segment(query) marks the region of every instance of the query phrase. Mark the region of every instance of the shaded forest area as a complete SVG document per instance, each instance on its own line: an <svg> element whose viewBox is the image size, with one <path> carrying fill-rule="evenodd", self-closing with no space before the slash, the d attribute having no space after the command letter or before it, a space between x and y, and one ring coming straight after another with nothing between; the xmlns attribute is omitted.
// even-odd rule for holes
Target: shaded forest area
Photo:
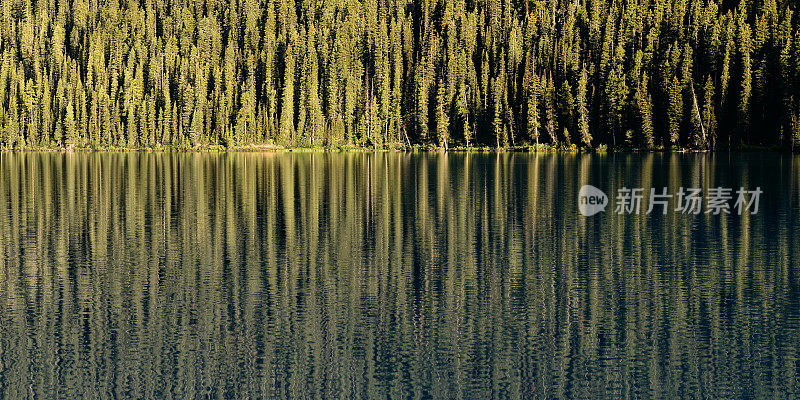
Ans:
<svg viewBox="0 0 800 400"><path fill-rule="evenodd" d="M0 146L7 148L34 147L182 147L271 143L286 146L357 146L394 147L423 144L445 147L469 145L510 146L545 144L567 147L699 148L708 149L750 146L793 148L800 140L800 32L795 2L787 0L438 0L70 0L3 0L0 19Z"/></svg>

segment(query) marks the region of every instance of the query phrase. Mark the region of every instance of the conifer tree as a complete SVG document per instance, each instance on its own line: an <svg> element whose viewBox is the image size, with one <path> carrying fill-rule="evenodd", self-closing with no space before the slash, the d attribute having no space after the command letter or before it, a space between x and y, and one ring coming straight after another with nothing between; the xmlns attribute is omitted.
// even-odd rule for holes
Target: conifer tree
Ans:
<svg viewBox="0 0 800 400"><path fill-rule="evenodd" d="M75 146L77 143L77 135L78 137L77 126L73 102L70 102L67 106L66 110L65 121L66 136L65 141L65 146L68 148Z"/></svg>
<svg viewBox="0 0 800 400"><path fill-rule="evenodd" d="M636 100L640 124L639 130L640 134L640 144L647 149L652 149L654 146L654 129L652 111L652 100L648 91L648 77L645 73L637 89Z"/></svg>
<svg viewBox="0 0 800 400"><path fill-rule="evenodd" d="M707 145L712 148L716 148L717 140L716 138L717 134L717 126L714 97L714 85L711 77L708 77L703 89L703 102L702 121L705 128L707 140Z"/></svg>
<svg viewBox="0 0 800 400"><path fill-rule="evenodd" d="M567 81L564 80L558 93L557 92L557 97L560 101L559 108L560 108L559 113L563 122L563 128L562 140L568 147L572 141L568 133L569 126L578 126L574 123L575 119L575 111L576 105L575 100L572 94L572 89Z"/></svg>
<svg viewBox="0 0 800 400"><path fill-rule="evenodd" d="M628 89L625 81L625 77L621 63L613 67L609 72L606 82L607 120L608 131L611 135L611 142L615 147L617 144L617 137L623 130L623 114L626 107Z"/></svg>
<svg viewBox="0 0 800 400"><path fill-rule="evenodd" d="M466 145L470 146L472 139L472 130L468 106L467 93L467 85L461 82L456 100L457 104L457 113L460 118L462 127L462 136Z"/></svg>
<svg viewBox="0 0 800 400"><path fill-rule="evenodd" d="M295 67L293 46L291 40L287 45L285 52L285 67L283 75L284 83L282 93L283 93L279 132L278 143L282 144L295 145L294 114L294 71Z"/></svg>
<svg viewBox="0 0 800 400"><path fill-rule="evenodd" d="M555 111L555 93L552 75L549 78L542 78L546 80L546 85L544 97L545 107L545 129L550 137L551 143L555 146L559 144L557 136L557 129Z"/></svg>
<svg viewBox="0 0 800 400"><path fill-rule="evenodd" d="M501 96L502 88L502 82L496 78L492 80L492 98L493 112L492 129L494 133L495 143L498 148L505 144L504 133L503 113L502 106L503 104Z"/></svg>
<svg viewBox="0 0 800 400"><path fill-rule="evenodd" d="M578 126L578 130L582 144L587 147L591 147L592 137L590 130L590 120L589 111L587 105L587 95L588 77L586 69L582 68L580 79L578 85L577 102Z"/></svg>
<svg viewBox="0 0 800 400"><path fill-rule="evenodd" d="M739 35L739 52L741 64L741 73L739 99L738 105L739 119L739 140L744 140L750 128L750 114L751 106L750 102L752 94L752 69L751 54L752 44L750 27L744 22L740 22Z"/></svg>
<svg viewBox="0 0 800 400"><path fill-rule="evenodd" d="M449 137L449 125L448 108L446 94L446 89L441 79L439 79L437 83L437 103L436 107L437 119L437 134L438 144L445 149L448 149Z"/></svg>
<svg viewBox="0 0 800 400"><path fill-rule="evenodd" d="M669 106L668 110L669 130L669 143L676 146L679 142L681 125L683 118L683 105L681 84L677 77L674 75L669 83Z"/></svg>
<svg viewBox="0 0 800 400"><path fill-rule="evenodd" d="M526 100L525 106L526 112L526 123L528 139L533 141L537 146L539 143L539 132L540 122L539 105L540 91L539 78L534 69L533 55L530 51L526 58L525 72L523 78L524 97Z"/></svg>
<svg viewBox="0 0 800 400"><path fill-rule="evenodd" d="M428 86L427 62L423 60L423 61L418 68L418 72L416 78L416 98L417 106L416 115L418 134L421 140L427 140L429 128L428 121L428 115L429 111L428 106Z"/></svg>

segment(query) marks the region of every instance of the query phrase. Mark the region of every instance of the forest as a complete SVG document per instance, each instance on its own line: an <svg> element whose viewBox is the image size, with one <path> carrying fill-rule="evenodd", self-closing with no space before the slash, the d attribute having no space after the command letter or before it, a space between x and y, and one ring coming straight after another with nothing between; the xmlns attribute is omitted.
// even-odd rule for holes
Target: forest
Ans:
<svg viewBox="0 0 800 400"><path fill-rule="evenodd" d="M336 147L405 148L416 145L444 148L474 146L509 147L545 145L557 148L703 149L792 148L800 142L800 29L794 0L222 0L3 0L0 12L0 148L193 148L207 146L235 147L258 144L292 147Z"/></svg>

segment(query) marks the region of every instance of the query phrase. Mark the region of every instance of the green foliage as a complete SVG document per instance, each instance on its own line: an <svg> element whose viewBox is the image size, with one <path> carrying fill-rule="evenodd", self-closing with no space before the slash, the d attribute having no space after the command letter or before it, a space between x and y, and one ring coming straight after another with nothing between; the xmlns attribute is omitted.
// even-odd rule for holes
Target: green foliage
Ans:
<svg viewBox="0 0 800 400"><path fill-rule="evenodd" d="M639 85L636 94L636 103L640 125L639 128L639 143L636 143L646 149L652 149L654 146L654 127L653 122L652 99L648 91L648 80L647 75L645 75Z"/></svg>
<svg viewBox="0 0 800 400"><path fill-rule="evenodd" d="M585 68L582 70L578 86L577 102L578 124L578 128L582 144L588 147L591 147L592 137L590 130L590 124L589 122L590 118L589 111L587 107L587 93L588 77Z"/></svg>
<svg viewBox="0 0 800 400"><path fill-rule="evenodd" d="M324 2L297 0L210 2L201 7L188 0L94 3L81 0L63 4L17 2L0 14L0 147L43 146L73 147L92 146L239 146L264 143L298 146L370 145L383 148L421 144L441 146L523 146L528 144L613 146L630 131L632 144L646 148L681 146L704 148L768 145L790 146L794 141L800 104L800 25L790 1L774 0L759 4L697 0L589 1L546 0L527 2L442 0L434 2L351 0Z"/></svg>
<svg viewBox="0 0 800 400"><path fill-rule="evenodd" d="M670 145L678 145L680 138L681 126L683 118L683 111L682 88L677 76L673 76L671 81L667 82L669 86L668 93L669 98L668 105L669 136L668 137Z"/></svg>
<svg viewBox="0 0 800 400"><path fill-rule="evenodd" d="M447 98L445 94L445 87L440 79L437 84L438 88L437 93L436 113L437 117L437 136L439 145L446 149L448 146L450 140L449 135L449 126L448 109Z"/></svg>

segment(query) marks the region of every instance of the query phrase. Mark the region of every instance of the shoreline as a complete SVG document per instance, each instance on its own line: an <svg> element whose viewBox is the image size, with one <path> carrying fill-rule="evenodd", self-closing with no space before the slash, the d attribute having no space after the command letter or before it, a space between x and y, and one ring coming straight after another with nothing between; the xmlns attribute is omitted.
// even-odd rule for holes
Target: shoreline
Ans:
<svg viewBox="0 0 800 400"><path fill-rule="evenodd" d="M374 147L349 145L332 147L288 147L271 144L246 144L248 145L226 147L221 145L178 146L136 147L97 146L75 147L24 146L12 148L0 148L0 152L221 152L325 152L394 152L479 153L502 152L541 153L558 153L562 154L583 153L597 154L616 153L706 153L754 152L765 153L771 152L782 153L794 153L800 149L785 148L781 146L741 146L737 148L713 149L667 148L644 149L625 147L613 147L602 145L593 148L579 147L573 145L568 147L559 146L555 147L548 144L514 146L504 147L482 146L455 146L446 149L438 146L417 144L396 146Z"/></svg>

